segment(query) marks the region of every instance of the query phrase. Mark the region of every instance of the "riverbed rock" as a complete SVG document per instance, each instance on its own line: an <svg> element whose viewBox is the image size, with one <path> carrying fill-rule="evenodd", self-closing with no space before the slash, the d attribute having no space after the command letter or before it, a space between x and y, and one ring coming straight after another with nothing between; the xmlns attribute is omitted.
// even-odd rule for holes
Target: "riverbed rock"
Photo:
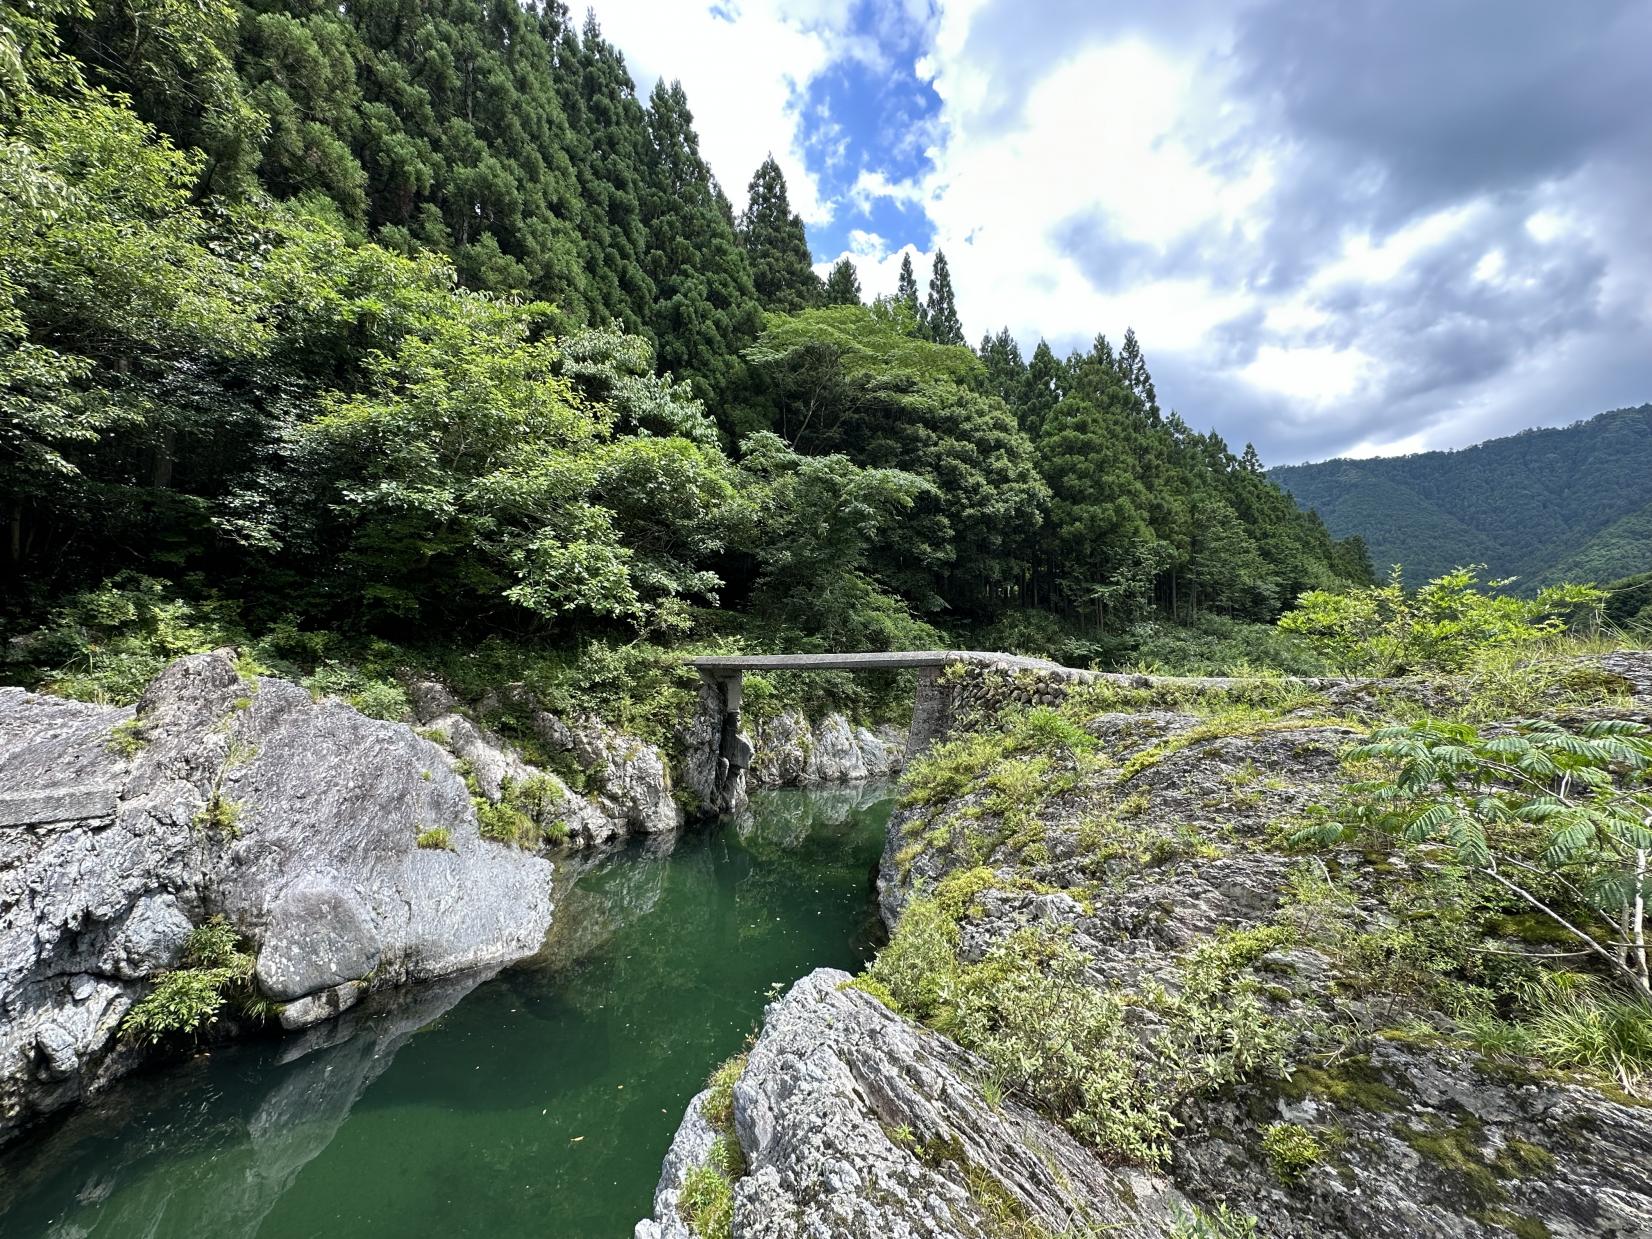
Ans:
<svg viewBox="0 0 1652 1239"><path fill-rule="evenodd" d="M1068 1133L1009 1098L990 1106L980 1094L986 1066L944 1038L911 1025L848 983L848 973L823 968L802 979L766 1011L762 1032L734 1089L734 1127L748 1170L734 1185L734 1235L768 1237L873 1235L895 1239L991 1239L1016 1224L1058 1235L1083 1221L1108 1233L1129 1223L1139 1233L1157 1233L1179 1196L1143 1173L1106 1167L1087 1153ZM655 1216L636 1228L637 1239L680 1239L688 1234L675 1210L684 1175L707 1160L715 1133L704 1118L701 1095L680 1128L655 1196Z"/></svg>
<svg viewBox="0 0 1652 1239"><path fill-rule="evenodd" d="M828 713L815 724L798 710L787 710L757 723L753 741L755 749L750 778L755 786L812 786L887 778L899 772L904 759L907 737L902 729L886 724L875 731L853 724L841 713Z"/></svg>
<svg viewBox="0 0 1652 1239"><path fill-rule="evenodd" d="M179 965L190 929L223 915L257 958L257 982L290 1026L337 1012L352 992L437 977L530 954L543 939L550 920L550 866L536 857L480 839L468 791L438 748L405 726L368 719L339 701L315 701L295 683L239 674L233 650L179 659L149 686L135 711L0 690L0 1137L100 1086L139 1057L116 1036L122 1019L165 969ZM419 831L438 828L449 834L446 848L417 847Z"/></svg>
<svg viewBox="0 0 1652 1239"><path fill-rule="evenodd" d="M566 721L540 711L533 715L536 734L555 749L569 754L588 775L597 811L615 824L616 832L624 834L655 834L677 830L683 823L683 812L675 799L669 762L657 746L621 732L591 715Z"/></svg>

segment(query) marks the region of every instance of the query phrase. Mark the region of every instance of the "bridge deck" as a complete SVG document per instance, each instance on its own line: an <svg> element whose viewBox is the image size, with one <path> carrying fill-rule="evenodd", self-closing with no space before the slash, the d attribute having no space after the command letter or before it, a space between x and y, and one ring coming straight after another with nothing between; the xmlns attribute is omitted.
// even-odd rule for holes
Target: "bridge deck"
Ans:
<svg viewBox="0 0 1652 1239"><path fill-rule="evenodd" d="M687 665L710 674L752 671L821 671L832 670L867 671L938 667L956 663L1003 664L1014 670L1070 670L1043 659L979 651L932 650L803 654L702 656L686 659Z"/></svg>

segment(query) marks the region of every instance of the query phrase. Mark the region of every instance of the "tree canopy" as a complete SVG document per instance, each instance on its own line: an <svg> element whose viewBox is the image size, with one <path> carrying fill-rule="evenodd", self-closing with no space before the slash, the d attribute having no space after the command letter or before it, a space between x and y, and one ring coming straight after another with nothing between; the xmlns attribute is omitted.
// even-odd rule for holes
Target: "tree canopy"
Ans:
<svg viewBox="0 0 1652 1239"><path fill-rule="evenodd" d="M924 296L908 249L894 290L865 290L847 257L822 281L776 160L756 168L738 217L703 156L685 91L667 78L640 101L623 60L591 18L576 27L564 6L434 1L414 23L393 3L183 6L159 29L132 5L0 2L0 365L0 475L10 616L52 614L61 597L106 598L114 578L228 607L243 625L310 624L369 634L421 631L683 634L730 610L823 645L938 640L933 625L979 625L1028 607L1117 638L1144 617L1271 619L1300 592L1369 579L1361 544L1338 544L1264 477L1259 461L1161 411L1143 347L1132 332L1061 359L1041 340L1028 356L1007 329L968 348L946 255L934 252Z"/></svg>

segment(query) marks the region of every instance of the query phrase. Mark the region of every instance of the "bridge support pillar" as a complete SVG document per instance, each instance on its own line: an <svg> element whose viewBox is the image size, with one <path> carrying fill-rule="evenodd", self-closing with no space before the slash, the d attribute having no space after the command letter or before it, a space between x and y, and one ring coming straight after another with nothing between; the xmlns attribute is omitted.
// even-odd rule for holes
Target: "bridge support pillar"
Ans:
<svg viewBox="0 0 1652 1239"><path fill-rule="evenodd" d="M906 757L907 762L920 755L932 744L945 736L952 723L954 708L953 681L945 677L946 667L928 666L917 668L917 682L912 719L909 730Z"/></svg>
<svg viewBox="0 0 1652 1239"><path fill-rule="evenodd" d="M704 811L713 814L739 811L747 802L746 775L754 755L753 743L741 730L741 715L743 704L743 674L739 671L712 673L702 671L700 701L694 732L698 741L685 773L685 781L700 799Z"/></svg>

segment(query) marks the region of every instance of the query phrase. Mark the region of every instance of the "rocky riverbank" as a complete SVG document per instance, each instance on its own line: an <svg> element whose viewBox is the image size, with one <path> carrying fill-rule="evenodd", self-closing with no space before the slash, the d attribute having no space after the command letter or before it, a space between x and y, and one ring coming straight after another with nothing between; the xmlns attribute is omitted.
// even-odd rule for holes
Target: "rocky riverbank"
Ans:
<svg viewBox="0 0 1652 1239"><path fill-rule="evenodd" d="M482 702L461 703L441 683L411 683L412 724L381 722L284 680L242 672L233 649L178 660L150 685L135 709L95 705L0 688L0 1139L100 1088L155 1052L133 1034L129 1016L170 975L174 987L154 1004L204 1004L212 1036L275 1024L292 1030L334 1017L372 991L517 959L539 948L552 916L552 859L572 850L607 850L636 835L668 839L687 818L666 752L591 717L564 719L541 709L521 687L504 686ZM817 725L787 713L762 733L762 784L844 783L884 776L899 765L903 737L890 729L874 734L832 714ZM216 925L221 958L204 959L199 935ZM522 734L509 738L478 720L504 717ZM691 753L699 718L690 718L681 745Z"/></svg>
<svg viewBox="0 0 1652 1239"><path fill-rule="evenodd" d="M332 1017L370 991L508 961L536 950L551 920L551 864L538 856L482 838L471 794L442 751L406 726L368 719L336 700L315 701L294 683L239 673L233 650L180 659L151 684L134 711L0 689L0 1138L90 1092L143 1059L144 1051L121 1027L161 977L189 965L197 931L221 917L235 952L195 969L193 989L169 994L179 1011L224 992L223 1015L233 1027L258 1010L292 1029Z"/></svg>
<svg viewBox="0 0 1652 1239"><path fill-rule="evenodd" d="M771 1005L751 1054L690 1107L638 1239L869 1234L946 1238L996 1235L1644 1237L1652 1232L1652 1106L1608 1072L1568 1069L1490 1041L1488 962L1514 955L1540 971L1554 945L1517 907L1500 908L1409 852L1306 851L1290 839L1344 790L1343 748L1383 718L1461 702L1475 687L1427 682L1272 684L1099 681L1087 685L991 684L989 674L970 694L1032 706L995 715L963 703L957 735L910 771L880 870L880 898L893 939L864 978L815 972ZM1646 656L1620 656L1558 684L1559 714L1651 718Z"/></svg>

